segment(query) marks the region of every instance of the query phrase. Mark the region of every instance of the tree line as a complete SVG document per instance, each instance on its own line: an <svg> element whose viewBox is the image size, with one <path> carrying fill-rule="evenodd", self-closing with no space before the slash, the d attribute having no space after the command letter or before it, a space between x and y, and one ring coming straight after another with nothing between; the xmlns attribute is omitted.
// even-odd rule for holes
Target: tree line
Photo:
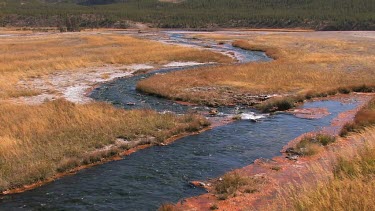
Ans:
<svg viewBox="0 0 375 211"><path fill-rule="evenodd" d="M108 1L100 0L28 0L0 0L0 25L5 26L14 25L19 26L23 25L34 26L60 26L69 20L80 27L128 27L124 24L126 20L149 23L155 27L176 28L200 28L233 27L281 28L292 27L310 28L320 30L375 30L375 10L373 0L186 0L180 3L167 3L156 0L112 0Z"/></svg>

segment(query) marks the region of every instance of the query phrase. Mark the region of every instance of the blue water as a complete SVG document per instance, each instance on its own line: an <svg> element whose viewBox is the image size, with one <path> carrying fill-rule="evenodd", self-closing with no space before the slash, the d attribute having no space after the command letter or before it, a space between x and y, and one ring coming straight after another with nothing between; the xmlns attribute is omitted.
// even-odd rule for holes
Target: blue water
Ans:
<svg viewBox="0 0 375 211"><path fill-rule="evenodd" d="M204 66L213 66L216 64L205 64L203 65L198 65L186 67L164 68L145 74L117 79L98 87L92 91L90 97L98 101L102 101L109 102L116 106L127 109L153 109L159 111L172 111L176 113L185 113L193 109L201 111L209 109L202 106L193 108L189 106L182 106L172 101L154 96L149 96L141 93L136 90L136 85L139 81L157 74L178 71L185 71ZM170 40L172 43L187 44L197 46L211 46L210 50L215 50L221 52L232 52L237 55L238 63L259 62L266 62L272 60L263 52L249 51L234 47L229 44L221 45L217 45L216 42L210 42L208 41L202 42L198 40L186 38L183 34L175 33L169 33ZM219 111L231 114L233 114L235 108L219 108Z"/></svg>

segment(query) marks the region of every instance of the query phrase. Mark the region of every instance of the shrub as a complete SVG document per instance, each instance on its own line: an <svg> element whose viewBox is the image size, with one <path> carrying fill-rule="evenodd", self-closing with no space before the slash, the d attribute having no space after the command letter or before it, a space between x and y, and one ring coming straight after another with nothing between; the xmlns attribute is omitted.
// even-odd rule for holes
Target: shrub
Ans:
<svg viewBox="0 0 375 211"><path fill-rule="evenodd" d="M216 195L218 200L224 200L231 196L235 196L237 191L238 192L253 193L257 191L259 187L259 185L263 183L264 179L263 178L259 178L244 176L241 175L237 172L231 172L226 174L225 174L221 180L217 181L217 182L214 187Z"/></svg>
<svg viewBox="0 0 375 211"><path fill-rule="evenodd" d="M212 204L214 205L210 206L210 210L215 210L219 209L217 205L216 204Z"/></svg>
<svg viewBox="0 0 375 211"><path fill-rule="evenodd" d="M322 146L326 146L335 141L335 138L336 137L325 134L318 134L314 136L307 136L302 139L296 146L296 148L295 152L303 156L310 156L316 154L320 151L321 147Z"/></svg>
<svg viewBox="0 0 375 211"><path fill-rule="evenodd" d="M370 93L375 91L375 87L371 86L368 86L364 84L365 85L357 86L352 87L352 91L357 92L359 92Z"/></svg>
<svg viewBox="0 0 375 211"><path fill-rule="evenodd" d="M334 142L335 142L336 138L333 136L325 134L318 134L315 138L318 142L324 146L326 146Z"/></svg>
<svg viewBox="0 0 375 211"><path fill-rule="evenodd" d="M364 128L368 126L375 125L375 98L373 98L370 102L357 113L353 121L349 123L345 124L340 132L340 136L344 137L345 136L349 134L351 132L358 132L360 131Z"/></svg>
<svg viewBox="0 0 375 211"><path fill-rule="evenodd" d="M296 153L303 156L309 156L317 154L320 151L321 147L320 148L319 144L311 142L309 139L303 139L297 144L295 152Z"/></svg>
<svg viewBox="0 0 375 211"><path fill-rule="evenodd" d="M237 173L229 173L225 174L221 181L220 181L216 184L215 189L218 194L225 194L230 195L236 192L240 186L246 185L248 182L247 178L243 177Z"/></svg>
<svg viewBox="0 0 375 211"><path fill-rule="evenodd" d="M273 99L266 101L266 102L259 105L258 108L263 112L269 112L280 111L284 111L292 108L295 107L295 102L299 101L297 97L286 97L284 98L277 99Z"/></svg>
<svg viewBox="0 0 375 211"><path fill-rule="evenodd" d="M331 95L336 95L338 91L335 89L333 89L326 92L328 93L326 94Z"/></svg>
<svg viewBox="0 0 375 211"><path fill-rule="evenodd" d="M348 94L352 91L348 88L344 87L340 87L339 89L338 87L338 92L342 94Z"/></svg>

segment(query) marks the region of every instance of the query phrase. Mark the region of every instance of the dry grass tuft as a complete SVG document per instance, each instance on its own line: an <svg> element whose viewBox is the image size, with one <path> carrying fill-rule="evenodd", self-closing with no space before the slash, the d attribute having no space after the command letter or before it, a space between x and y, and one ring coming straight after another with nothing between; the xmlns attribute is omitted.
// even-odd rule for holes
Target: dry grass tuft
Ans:
<svg viewBox="0 0 375 211"><path fill-rule="evenodd" d="M326 146L334 142L335 142L336 138L333 136L325 134L316 134L314 135L309 135L304 137L296 146L294 152L295 153L299 155L305 156L309 156L314 155L318 153L322 150L322 146Z"/></svg>
<svg viewBox="0 0 375 211"><path fill-rule="evenodd" d="M99 161L103 158L117 155L120 150L142 144L146 138L150 136L148 143L158 143L174 135L198 130L208 124L206 120L198 116L191 115L177 116L170 114L161 115L153 111L141 110L127 111L114 108L108 104L96 103L84 105L78 105L62 100L59 100L36 106L5 104L0 104L0 190L4 190L35 182L52 176L59 172L64 172L83 164L87 164ZM105 149L104 146L118 146L114 143L119 136L130 144Z"/></svg>
<svg viewBox="0 0 375 211"><path fill-rule="evenodd" d="M229 172L231 173L227 173L221 178L215 182L214 186L215 190L215 194L218 198L220 200L224 200L237 194L237 192L246 193L253 193L258 191L259 186L263 183L264 183L264 178L258 177L260 178L254 177L244 176L240 174L237 172Z"/></svg>
<svg viewBox="0 0 375 211"><path fill-rule="evenodd" d="M359 132L365 128L366 127L373 125L375 125L375 98L373 98L368 104L368 105L362 108L356 115L353 121L349 123L345 124L340 133L341 136L345 136L349 134L351 132Z"/></svg>

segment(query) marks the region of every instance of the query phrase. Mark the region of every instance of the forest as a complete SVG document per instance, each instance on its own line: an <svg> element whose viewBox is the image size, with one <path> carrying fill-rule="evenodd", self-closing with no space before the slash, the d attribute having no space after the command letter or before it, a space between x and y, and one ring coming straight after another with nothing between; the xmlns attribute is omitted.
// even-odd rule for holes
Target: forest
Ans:
<svg viewBox="0 0 375 211"><path fill-rule="evenodd" d="M45 27L50 26L54 27L72 23L81 28L111 27L122 28L128 28L128 21L148 23L151 27L168 28L206 28L210 29L236 27L267 28L305 28L319 30L375 30L375 10L373 0L187 0L176 3L154 0L0 0L0 26L14 26Z"/></svg>

